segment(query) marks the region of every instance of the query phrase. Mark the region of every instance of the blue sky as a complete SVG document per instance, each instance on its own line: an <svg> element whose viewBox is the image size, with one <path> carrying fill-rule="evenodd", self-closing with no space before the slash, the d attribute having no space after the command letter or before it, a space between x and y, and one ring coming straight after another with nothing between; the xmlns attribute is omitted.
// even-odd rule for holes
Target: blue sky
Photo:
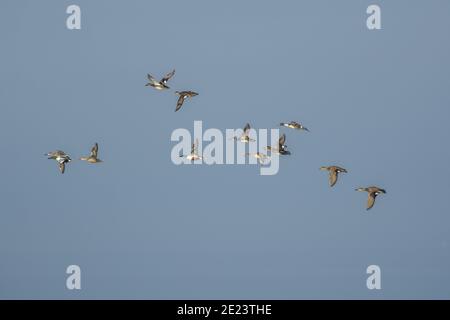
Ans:
<svg viewBox="0 0 450 320"><path fill-rule="evenodd" d="M114 1L19 1L0 2L0 103L1 169L0 190L0 298L77 298L212 299L449 298L450 243L448 206L450 150L446 141L449 136L450 73L448 31L450 27L450 3L446 1L246 1ZM281 121L298 120L310 129L310 133L283 130L293 155L280 159L280 172L274 176L260 176L257 166L175 166L170 159L172 130L179 128L193 130L194 120L202 120L205 128L240 128L248 121L256 128L276 128ZM95 141L100 144L100 166L73 160L64 175L42 154L60 148L76 158L86 154ZM147 72L159 77L174 68L177 72L169 84L173 90L160 93L145 86ZM358 186L377 185L386 189L372 210L365 211L366 195L353 191ZM82 291L68 291L65 286L67 265L78 264L82 271ZM370 31L365 26L367 5L377 3L382 9L382 30ZM366 267L373 264L382 267L382 291L366 289ZM82 8L82 30L66 29L66 7L75 3ZM326 174L318 168L334 163L349 169L330 190ZM175 114L176 90L193 90L200 93Z"/></svg>

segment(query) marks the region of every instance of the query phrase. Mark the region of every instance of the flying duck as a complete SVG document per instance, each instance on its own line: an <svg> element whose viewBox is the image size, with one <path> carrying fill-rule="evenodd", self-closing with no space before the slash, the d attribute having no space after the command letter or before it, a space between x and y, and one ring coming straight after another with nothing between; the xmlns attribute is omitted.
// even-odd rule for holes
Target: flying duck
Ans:
<svg viewBox="0 0 450 320"><path fill-rule="evenodd" d="M196 139L195 143L193 143L191 148L191 152L190 154L186 156L186 159L191 161L192 163L197 160L202 160L202 158L199 154L198 156L198 139ZM185 157L184 155L180 154L180 157Z"/></svg>
<svg viewBox="0 0 450 320"><path fill-rule="evenodd" d="M98 143L94 143L96 144L91 148L91 152L89 156L87 157L81 157L80 160L85 161L86 161L89 163L95 163L104 162L98 158Z"/></svg>
<svg viewBox="0 0 450 320"><path fill-rule="evenodd" d="M176 91L175 93L179 96L176 107L175 112L179 110L182 106L186 98L191 98L198 95L198 93L191 91L180 91L182 92Z"/></svg>
<svg viewBox="0 0 450 320"><path fill-rule="evenodd" d="M272 152L274 152L283 155L288 155L292 154L287 149L287 145L285 145L286 137L286 135L285 134L281 134L283 135L279 138L278 147L275 147L267 146L266 149Z"/></svg>
<svg viewBox="0 0 450 320"><path fill-rule="evenodd" d="M355 189L356 191L367 192L368 192L368 199L367 206L366 210L367 210L371 209L374 205L376 197L381 193L386 194L386 191L383 189L373 186L365 188L359 188Z"/></svg>
<svg viewBox="0 0 450 320"><path fill-rule="evenodd" d="M280 126L284 126L293 129L302 130L310 132L309 131L307 128L300 124L294 121L292 121L288 123L280 123Z"/></svg>
<svg viewBox="0 0 450 320"><path fill-rule="evenodd" d="M149 81L145 86L150 86L158 90L170 89L168 88L171 88L167 86L167 83L170 78L175 74L175 69L163 77L160 81L157 81L152 75L148 74L147 73L147 77Z"/></svg>
<svg viewBox="0 0 450 320"><path fill-rule="evenodd" d="M235 135L234 140L236 141L238 140L244 143L249 143L251 141L255 141L255 140L250 138L249 133L249 132L251 128L249 123L247 123L243 129L243 133L240 137L236 137Z"/></svg>
<svg viewBox="0 0 450 320"><path fill-rule="evenodd" d="M71 161L72 160L65 152L58 150L54 151L53 151L46 154L47 157L48 155L48 159L52 159L57 161L59 165L59 167L60 171L63 175L65 171L65 164Z"/></svg>
<svg viewBox="0 0 450 320"><path fill-rule="evenodd" d="M330 187L333 187L336 183L338 178L338 174L341 173L347 173L347 170L341 167L337 166L323 166L319 169L321 170L325 170L329 172L329 181Z"/></svg>
<svg viewBox="0 0 450 320"><path fill-rule="evenodd" d="M266 161L270 161L270 158L266 155L259 152L255 152L257 153L247 153L244 155L251 156L252 156L256 158L258 163L261 165L266 163Z"/></svg>

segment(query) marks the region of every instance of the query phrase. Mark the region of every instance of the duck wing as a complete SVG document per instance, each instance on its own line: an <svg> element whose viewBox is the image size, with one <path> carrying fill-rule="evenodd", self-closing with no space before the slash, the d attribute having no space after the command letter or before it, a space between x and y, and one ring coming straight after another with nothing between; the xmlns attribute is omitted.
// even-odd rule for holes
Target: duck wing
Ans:
<svg viewBox="0 0 450 320"><path fill-rule="evenodd" d="M162 83L166 84L171 77L173 77L173 76L175 73L175 69L173 70L164 76L161 80Z"/></svg>
<svg viewBox="0 0 450 320"><path fill-rule="evenodd" d="M59 168L61 173L64 174L65 170L65 164L66 163L63 162L59 163Z"/></svg>
<svg viewBox="0 0 450 320"><path fill-rule="evenodd" d="M98 152L98 145L96 142L95 145L92 147L90 155L92 157L97 158Z"/></svg>
<svg viewBox="0 0 450 320"><path fill-rule="evenodd" d="M197 138L194 145L194 150L195 154L198 154L198 149L199 143Z"/></svg>
<svg viewBox="0 0 450 320"><path fill-rule="evenodd" d="M158 83L158 82L152 75L148 74L147 73L147 77L149 81L149 84L146 85L154 85Z"/></svg>
<svg viewBox="0 0 450 320"><path fill-rule="evenodd" d="M244 135L248 135L248 133L250 129L250 125L248 122L243 129L244 133Z"/></svg>
<svg viewBox="0 0 450 320"><path fill-rule="evenodd" d="M183 104L185 99L185 95L184 94L180 94L179 98L178 99L175 111L176 112L181 108Z"/></svg>
<svg viewBox="0 0 450 320"><path fill-rule="evenodd" d="M191 153L192 155L197 154L198 154L198 138L197 140L196 138L195 143L193 143L191 149Z"/></svg>
<svg viewBox="0 0 450 320"><path fill-rule="evenodd" d="M371 209L374 205L375 204L375 200L376 196L375 193L371 192L368 195L367 210Z"/></svg>
<svg viewBox="0 0 450 320"><path fill-rule="evenodd" d="M329 179L330 187L332 187L336 184L338 176L338 172L335 170L329 170Z"/></svg>
<svg viewBox="0 0 450 320"><path fill-rule="evenodd" d="M279 146L281 150L283 145L284 146L286 139L286 135L283 133L281 137L279 139Z"/></svg>

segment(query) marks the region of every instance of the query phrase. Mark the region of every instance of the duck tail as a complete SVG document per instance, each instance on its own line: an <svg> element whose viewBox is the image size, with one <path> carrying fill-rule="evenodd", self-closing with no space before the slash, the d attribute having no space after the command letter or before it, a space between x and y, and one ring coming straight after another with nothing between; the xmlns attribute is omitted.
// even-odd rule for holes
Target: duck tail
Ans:
<svg viewBox="0 0 450 320"><path fill-rule="evenodd" d="M280 126L287 126L287 124L282 122L281 121Z"/></svg>

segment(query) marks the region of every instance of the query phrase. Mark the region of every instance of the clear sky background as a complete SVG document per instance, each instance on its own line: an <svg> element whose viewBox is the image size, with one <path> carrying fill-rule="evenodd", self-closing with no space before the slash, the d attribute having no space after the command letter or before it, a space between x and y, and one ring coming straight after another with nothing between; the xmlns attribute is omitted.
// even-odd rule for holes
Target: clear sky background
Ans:
<svg viewBox="0 0 450 320"><path fill-rule="evenodd" d="M334 1L137 1L25 1L1 0L0 9L0 298L126 298L163 299L450 298L449 136L450 102L450 1L422 1ZM298 120L310 129L310 133L285 130L292 156L280 159L280 172L274 176L260 176L258 166L224 165L175 166L170 159L172 131L177 128L193 129L194 120L203 120L204 128L238 128L249 122L256 128L276 128L280 121ZM61 148L75 159L88 153L94 142L99 142L102 164L92 165L74 160L61 176L54 161L47 160L44 153ZM159 77L175 68L170 91L160 92L145 87L147 72ZM358 186L377 185L386 189L371 211L365 211L367 195L353 191ZM82 9L82 30L72 32L66 28L66 7L77 3ZM369 31L366 27L367 5L380 4L382 11L382 31ZM82 291L66 290L66 266L78 264L82 271ZM373 264L382 267L382 291L366 289L366 267ZM327 174L318 168L333 163L349 169L333 189L329 188ZM176 114L174 89L200 92Z"/></svg>

